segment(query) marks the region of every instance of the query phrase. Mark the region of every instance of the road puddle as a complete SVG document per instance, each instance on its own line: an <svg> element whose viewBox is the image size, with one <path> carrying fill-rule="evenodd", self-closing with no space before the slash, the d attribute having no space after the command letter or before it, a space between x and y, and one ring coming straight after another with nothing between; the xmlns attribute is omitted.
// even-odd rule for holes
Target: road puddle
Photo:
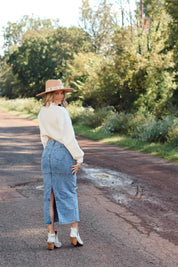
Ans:
<svg viewBox="0 0 178 267"><path fill-rule="evenodd" d="M83 164L81 168L85 176L81 178L87 179L97 186L105 188L110 189L112 196L117 202L126 204L129 200L137 195L138 195L138 187L134 184L133 179L134 178L124 173L103 168L102 169L98 168L90 168L88 164Z"/></svg>
<svg viewBox="0 0 178 267"><path fill-rule="evenodd" d="M103 169L97 168L90 168L87 164L83 164L82 166L82 170L83 170L85 174L85 178L93 181L99 185L102 186L114 187L119 185L120 186L127 186L133 183L133 181L131 177L126 174L108 169L101 168Z"/></svg>

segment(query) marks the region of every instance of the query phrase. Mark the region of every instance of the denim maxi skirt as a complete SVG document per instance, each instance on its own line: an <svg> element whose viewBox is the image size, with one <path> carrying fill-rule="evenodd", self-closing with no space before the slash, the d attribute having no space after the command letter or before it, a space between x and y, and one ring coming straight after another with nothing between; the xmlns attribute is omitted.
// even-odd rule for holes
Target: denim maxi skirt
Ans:
<svg viewBox="0 0 178 267"><path fill-rule="evenodd" d="M50 206L51 190L53 190L55 199L54 208L54 222L58 222L61 224L66 224L79 221L78 200L76 190L76 174L72 174L71 168L75 163L75 162L69 151L67 149L63 144L57 141L53 140L48 140L47 146L45 148L42 155L41 165L43 177L44 185L44 215L45 225L53 224L50 217Z"/></svg>

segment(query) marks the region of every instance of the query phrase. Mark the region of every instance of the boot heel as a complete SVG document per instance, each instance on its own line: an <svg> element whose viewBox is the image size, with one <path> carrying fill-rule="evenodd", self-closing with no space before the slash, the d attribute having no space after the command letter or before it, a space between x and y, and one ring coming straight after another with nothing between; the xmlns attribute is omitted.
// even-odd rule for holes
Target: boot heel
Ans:
<svg viewBox="0 0 178 267"><path fill-rule="evenodd" d="M48 248L49 250L53 250L54 248L54 243L48 243Z"/></svg>
<svg viewBox="0 0 178 267"><path fill-rule="evenodd" d="M73 237L70 237L70 238L71 245L72 243L75 247L77 244L77 239Z"/></svg>
<svg viewBox="0 0 178 267"><path fill-rule="evenodd" d="M71 227L70 238L71 245L72 244L75 246L79 245L77 246L83 246L83 241L82 241L78 232L78 229L74 227Z"/></svg>

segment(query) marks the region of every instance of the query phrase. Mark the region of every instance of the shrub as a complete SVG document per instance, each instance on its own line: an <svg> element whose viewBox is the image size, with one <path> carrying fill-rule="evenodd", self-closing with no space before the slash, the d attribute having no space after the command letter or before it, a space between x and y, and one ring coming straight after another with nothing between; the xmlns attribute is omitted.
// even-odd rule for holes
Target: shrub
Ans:
<svg viewBox="0 0 178 267"><path fill-rule="evenodd" d="M80 123L80 125L84 125L87 126L92 127L92 121L94 117L94 109L91 107L86 107L85 106L84 111L81 116L80 119L79 125Z"/></svg>
<svg viewBox="0 0 178 267"><path fill-rule="evenodd" d="M85 113L82 115L81 120L81 124L87 126L94 128L98 127L99 126L109 117L114 114L114 108L112 106L108 106L108 107L99 108L95 110L93 108L89 107L90 108L85 108Z"/></svg>
<svg viewBox="0 0 178 267"><path fill-rule="evenodd" d="M143 108L144 109L141 109L135 113L133 114L132 115L131 119L129 121L129 132L128 132L130 136L134 137L132 138L138 137L138 134L140 131L141 124L142 125L148 121L153 120L151 119L155 119L155 117L153 115Z"/></svg>
<svg viewBox="0 0 178 267"><path fill-rule="evenodd" d="M130 127L129 123L131 119L132 121L132 114L127 114L123 112L119 113L116 113L115 111L115 113L108 117L104 123L102 124L102 128L104 132L109 133L116 133L127 134L129 131Z"/></svg>
<svg viewBox="0 0 178 267"><path fill-rule="evenodd" d="M77 123L80 122L81 117L83 114L84 112L85 114L85 108L80 105L82 104L78 101L74 102L71 102L67 107L67 109L70 115L71 119L73 123Z"/></svg>
<svg viewBox="0 0 178 267"><path fill-rule="evenodd" d="M9 110L13 110L21 112L24 111L27 113L31 113L35 115L37 115L38 114L42 104L42 102L40 99L39 101L34 98L27 98L17 99L19 98L12 100L5 100L1 98L0 104L1 102L4 106L4 102L6 106Z"/></svg>
<svg viewBox="0 0 178 267"><path fill-rule="evenodd" d="M99 108L94 111L94 115L95 115L93 119L92 123L94 127L99 127L97 126L103 125L101 124L107 120L107 119L113 115L115 110L114 111L114 107L110 106L106 106L108 107Z"/></svg>
<svg viewBox="0 0 178 267"><path fill-rule="evenodd" d="M42 105L42 101L40 99L39 101L33 98L26 98L24 99L18 99L17 104L19 104L19 108L16 109L20 111L21 111L25 110L27 113L31 113L35 115L37 115L39 112Z"/></svg>
<svg viewBox="0 0 178 267"><path fill-rule="evenodd" d="M167 137L167 141L168 143L172 143L176 145L177 147L178 145L178 118L175 118L171 127L170 128L166 137Z"/></svg>
<svg viewBox="0 0 178 267"><path fill-rule="evenodd" d="M150 142L163 142L167 141L167 137L170 130L174 122L174 116L169 115L162 118L164 119L161 120L157 120L152 118L150 119L145 123L140 126L138 130L138 134L137 136L139 140Z"/></svg>

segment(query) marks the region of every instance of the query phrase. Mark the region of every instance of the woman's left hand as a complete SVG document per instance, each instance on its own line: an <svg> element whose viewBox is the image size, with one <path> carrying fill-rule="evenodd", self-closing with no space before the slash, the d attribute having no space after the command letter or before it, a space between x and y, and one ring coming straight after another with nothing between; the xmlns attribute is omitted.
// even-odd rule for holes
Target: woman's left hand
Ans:
<svg viewBox="0 0 178 267"><path fill-rule="evenodd" d="M81 163L76 162L76 164L72 166L71 171L72 169L72 174L76 174L78 170L81 166Z"/></svg>

